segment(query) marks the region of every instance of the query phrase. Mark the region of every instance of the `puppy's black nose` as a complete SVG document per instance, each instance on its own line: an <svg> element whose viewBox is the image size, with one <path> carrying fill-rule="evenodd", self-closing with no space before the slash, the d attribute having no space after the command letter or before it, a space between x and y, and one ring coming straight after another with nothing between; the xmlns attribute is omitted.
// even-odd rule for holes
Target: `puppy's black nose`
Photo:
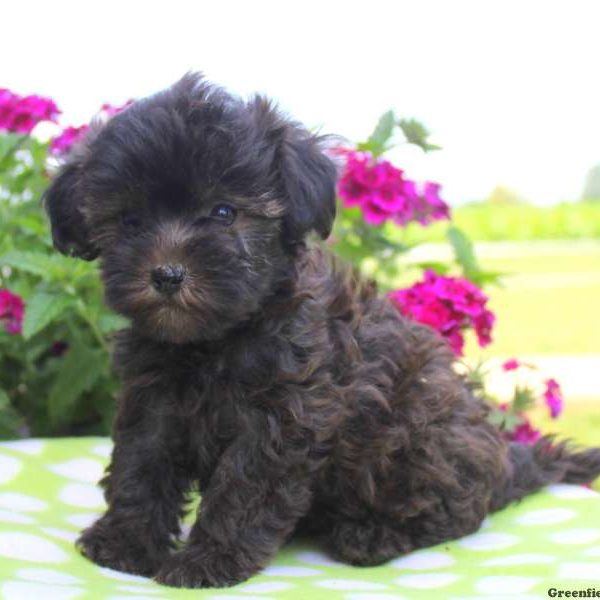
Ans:
<svg viewBox="0 0 600 600"><path fill-rule="evenodd" d="M180 288L185 276L185 271L182 265L164 265L156 268L151 272L151 281L154 288L158 291L165 294L172 294Z"/></svg>

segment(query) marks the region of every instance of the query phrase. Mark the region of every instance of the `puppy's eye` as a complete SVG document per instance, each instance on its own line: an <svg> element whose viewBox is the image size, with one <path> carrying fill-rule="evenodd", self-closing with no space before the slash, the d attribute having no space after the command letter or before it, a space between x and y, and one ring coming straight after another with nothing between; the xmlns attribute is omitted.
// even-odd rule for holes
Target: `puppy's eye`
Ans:
<svg viewBox="0 0 600 600"><path fill-rule="evenodd" d="M220 221L228 225L232 224L236 217L237 213L235 209L229 205L225 204L218 204L213 207L210 214L211 217Z"/></svg>
<svg viewBox="0 0 600 600"><path fill-rule="evenodd" d="M124 213L121 217L121 222L124 227L129 230L136 230L140 228L142 224L142 219L137 215L133 213Z"/></svg>

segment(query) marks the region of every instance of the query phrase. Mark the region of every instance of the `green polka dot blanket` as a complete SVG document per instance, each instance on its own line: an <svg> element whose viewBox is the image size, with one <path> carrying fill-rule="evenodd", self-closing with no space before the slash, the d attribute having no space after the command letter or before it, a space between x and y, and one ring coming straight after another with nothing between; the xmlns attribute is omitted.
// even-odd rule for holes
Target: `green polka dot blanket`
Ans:
<svg viewBox="0 0 600 600"><path fill-rule="evenodd" d="M104 438L54 440L25 440L0 444L0 598L8 600L54 600L89 599L116 600L209 598L247 600L270 599L380 600L414 598L470 599L475 598L548 598L548 588L563 590L600 589L600 494L579 486L555 485L487 518L480 532L456 541L401 557L381 567L354 568L333 561L315 545L292 544L284 548L269 567L256 577L235 587L222 590L178 590L161 586L151 580L98 567L80 556L72 545L81 529L93 522L103 509L103 498L96 484L108 459L111 444Z"/></svg>

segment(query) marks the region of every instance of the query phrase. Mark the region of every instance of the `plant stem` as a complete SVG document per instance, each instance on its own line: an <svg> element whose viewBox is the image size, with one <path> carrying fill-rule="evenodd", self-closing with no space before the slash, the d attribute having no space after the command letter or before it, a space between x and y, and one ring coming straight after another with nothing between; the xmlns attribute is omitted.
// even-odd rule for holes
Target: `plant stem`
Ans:
<svg viewBox="0 0 600 600"><path fill-rule="evenodd" d="M88 314L82 301L79 299L76 304L79 313L82 318L86 321L101 347L107 352L109 351L108 345L103 335L97 326L95 322Z"/></svg>

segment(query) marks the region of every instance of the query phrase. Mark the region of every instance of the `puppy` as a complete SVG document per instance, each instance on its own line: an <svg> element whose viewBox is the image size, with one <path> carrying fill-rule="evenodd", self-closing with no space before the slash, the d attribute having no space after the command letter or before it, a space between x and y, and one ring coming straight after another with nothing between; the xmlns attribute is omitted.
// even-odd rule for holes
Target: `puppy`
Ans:
<svg viewBox="0 0 600 600"><path fill-rule="evenodd" d="M325 141L288 119L262 96L243 102L196 75L187 75L170 89L138 102L93 131L62 167L45 195L55 247L61 252L88 260L100 258L107 303L132 323L117 337L114 362L122 382L113 434L114 448L103 486L109 510L77 540L80 551L96 563L180 587L229 586L245 580L265 566L294 531L318 535L335 558L356 565L376 565L416 549L476 532L486 514L553 481L588 482L600 473L600 449L573 451L546 438L534 446L507 444L486 419L487 408L453 369L453 354L433 330L405 319L368 281L306 239L311 232L326 239L334 222L336 168L323 152ZM187 496L196 487L203 496L188 542L177 550L176 542Z"/></svg>

